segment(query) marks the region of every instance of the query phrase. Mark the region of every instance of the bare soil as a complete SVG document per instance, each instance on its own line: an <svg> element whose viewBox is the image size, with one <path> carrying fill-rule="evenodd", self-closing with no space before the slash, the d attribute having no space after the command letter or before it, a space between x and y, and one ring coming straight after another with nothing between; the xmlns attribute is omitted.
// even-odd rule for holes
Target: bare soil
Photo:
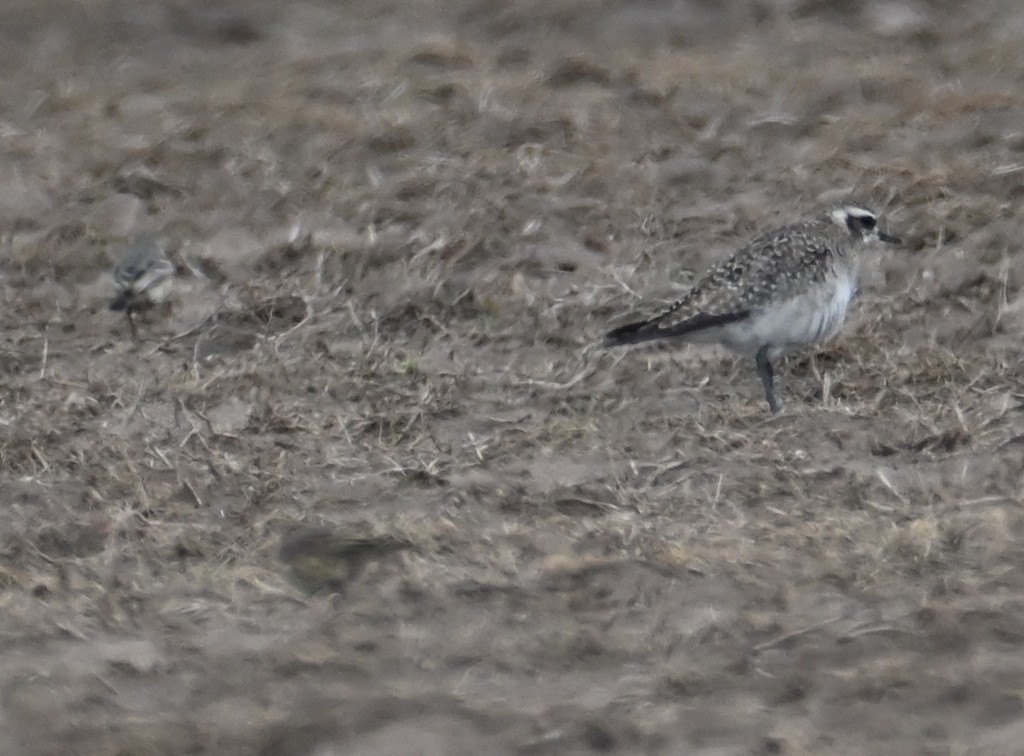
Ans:
<svg viewBox="0 0 1024 756"><path fill-rule="evenodd" d="M575 0L379 0L203 3L180 0L6 0L0 13L0 227L3 317L0 357L0 752L7 754L715 754L1024 754L1024 269L1021 177L1024 173L1024 11L1015 0L845 3L838 0L606 2ZM872 255L855 312L834 344L779 365L783 414L768 416L752 364L711 347L600 349L600 335L627 314L668 300L753 233L847 195L872 204L905 244ZM180 282L169 308L147 314L133 343L123 316L107 311L112 265L125 239L150 230L168 239Z"/></svg>

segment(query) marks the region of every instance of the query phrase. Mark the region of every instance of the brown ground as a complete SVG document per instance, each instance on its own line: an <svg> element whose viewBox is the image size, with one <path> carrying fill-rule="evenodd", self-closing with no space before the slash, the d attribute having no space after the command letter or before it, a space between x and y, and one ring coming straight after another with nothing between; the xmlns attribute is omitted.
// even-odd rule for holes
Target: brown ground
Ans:
<svg viewBox="0 0 1024 756"><path fill-rule="evenodd" d="M448 0L198 3L185 0L6 0L0 13L0 230L3 246L0 591L0 754L716 754L1014 754L1024 752L1024 417L1021 177L1024 172L1024 13L1016 0L844 3L837 0L625 2ZM645 294L665 300L752 233L847 191L871 201L907 244L875 257L856 311L837 343L780 367L784 414L768 417L752 365L710 348L600 350L594 342ZM151 314L133 345L123 319L105 309L119 239L153 229L170 239L182 282L172 312ZM314 538L291 535L284 564L280 540L297 526L329 528Z"/></svg>

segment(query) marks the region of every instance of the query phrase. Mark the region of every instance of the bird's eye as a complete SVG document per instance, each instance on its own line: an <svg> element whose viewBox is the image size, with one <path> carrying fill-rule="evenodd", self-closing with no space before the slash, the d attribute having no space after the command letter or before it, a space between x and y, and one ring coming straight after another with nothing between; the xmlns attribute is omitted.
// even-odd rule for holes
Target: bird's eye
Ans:
<svg viewBox="0 0 1024 756"><path fill-rule="evenodd" d="M865 216L860 219L862 224L865 229L874 229L877 224L877 219L872 216Z"/></svg>

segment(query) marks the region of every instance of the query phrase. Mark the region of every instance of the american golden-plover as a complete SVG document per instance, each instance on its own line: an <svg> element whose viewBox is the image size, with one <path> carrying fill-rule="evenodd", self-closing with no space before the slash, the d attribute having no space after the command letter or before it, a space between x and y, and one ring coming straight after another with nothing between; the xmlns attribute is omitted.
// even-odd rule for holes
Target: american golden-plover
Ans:
<svg viewBox="0 0 1024 756"><path fill-rule="evenodd" d="M144 234L128 246L114 269L114 281L118 291L108 306L114 311L125 311L133 338L137 338L133 318L133 312L148 308L165 300L173 286L174 266L165 253L163 245L157 237Z"/></svg>
<svg viewBox="0 0 1024 756"><path fill-rule="evenodd" d="M763 233L710 269L687 294L656 317L620 326L606 334L604 346L628 345L656 339L671 338L697 343L717 343L754 358L769 408L774 414L781 409L774 390L774 373L771 361L795 348L826 342L839 332L857 287L859 252L869 243L877 241L894 244L901 240L880 230L876 213L856 204L836 206L810 219L782 226Z"/></svg>

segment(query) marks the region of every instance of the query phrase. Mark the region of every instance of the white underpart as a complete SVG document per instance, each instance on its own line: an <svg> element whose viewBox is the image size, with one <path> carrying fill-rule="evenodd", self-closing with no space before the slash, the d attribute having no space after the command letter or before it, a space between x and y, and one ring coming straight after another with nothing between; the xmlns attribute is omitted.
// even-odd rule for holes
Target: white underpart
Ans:
<svg viewBox="0 0 1024 756"><path fill-rule="evenodd" d="M840 275L802 295L760 308L743 321L693 335L691 340L698 342L718 342L740 353L754 354L763 346L769 346L771 356L776 357L794 348L826 342L838 333L845 319L848 307L856 292L856 279L851 273Z"/></svg>
<svg viewBox="0 0 1024 756"><path fill-rule="evenodd" d="M164 301L171 291L173 284L172 278L166 274L160 279L155 279L148 284L145 289L145 295L151 302L158 303Z"/></svg>
<svg viewBox="0 0 1024 756"><path fill-rule="evenodd" d="M154 303L158 303L164 300L170 292L172 284L171 270L163 267L155 266L148 269L142 276L132 283L128 290L133 297L149 300Z"/></svg>

